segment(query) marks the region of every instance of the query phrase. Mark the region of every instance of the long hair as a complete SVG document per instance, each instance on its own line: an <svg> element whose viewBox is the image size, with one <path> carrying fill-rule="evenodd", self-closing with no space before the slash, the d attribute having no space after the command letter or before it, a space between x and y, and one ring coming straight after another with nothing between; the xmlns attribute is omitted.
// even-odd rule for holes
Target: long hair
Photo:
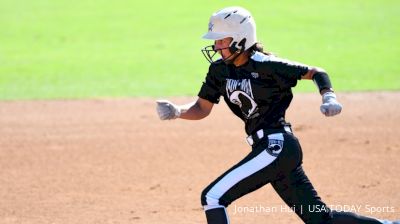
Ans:
<svg viewBox="0 0 400 224"><path fill-rule="evenodd" d="M271 52L265 51L264 48L263 44L259 42L256 42L254 45L249 48L249 52L252 54L256 52L258 52L268 55L273 55L273 53Z"/></svg>

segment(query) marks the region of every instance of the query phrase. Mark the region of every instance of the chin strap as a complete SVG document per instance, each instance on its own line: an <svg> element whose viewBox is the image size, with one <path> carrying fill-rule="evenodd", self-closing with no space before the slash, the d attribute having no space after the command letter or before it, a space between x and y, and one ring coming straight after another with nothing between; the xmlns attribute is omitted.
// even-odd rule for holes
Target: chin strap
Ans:
<svg viewBox="0 0 400 224"><path fill-rule="evenodd" d="M245 51L244 49L246 41L246 38L243 38L239 43L235 42L233 42L229 48L230 52L231 52L231 56L230 56L226 59L224 59L224 62L228 64L232 64L237 57ZM236 47L239 46L240 48Z"/></svg>
<svg viewBox="0 0 400 224"><path fill-rule="evenodd" d="M227 64L232 64L236 58L244 52L245 51L239 50L237 50L237 51L231 54L232 55L227 58L222 60Z"/></svg>

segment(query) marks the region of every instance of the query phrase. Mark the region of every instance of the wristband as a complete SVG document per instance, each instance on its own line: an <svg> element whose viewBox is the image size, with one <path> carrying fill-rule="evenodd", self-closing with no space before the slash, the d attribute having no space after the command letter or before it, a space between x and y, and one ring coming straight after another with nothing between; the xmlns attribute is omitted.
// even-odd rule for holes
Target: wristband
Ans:
<svg viewBox="0 0 400 224"><path fill-rule="evenodd" d="M332 85L330 81L329 76L328 77L327 73L321 71L317 71L313 76L312 78L314 82L317 86L320 92L325 89L332 89Z"/></svg>

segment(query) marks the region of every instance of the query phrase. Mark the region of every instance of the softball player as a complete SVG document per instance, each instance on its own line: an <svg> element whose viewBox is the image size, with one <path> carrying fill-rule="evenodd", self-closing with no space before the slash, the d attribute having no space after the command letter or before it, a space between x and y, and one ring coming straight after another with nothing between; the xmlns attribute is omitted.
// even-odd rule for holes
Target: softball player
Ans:
<svg viewBox="0 0 400 224"><path fill-rule="evenodd" d="M289 123L285 122L285 113L293 97L291 88L296 86L298 80L313 80L317 85L322 96L321 112L327 116L333 116L341 113L342 107L337 100L327 73L322 69L309 66L280 58L268 53L263 52L262 47L257 41L255 21L248 11L240 7L228 7L214 13L210 19L207 33L202 38L214 40L214 45L206 47L201 51L210 62L209 71L199 92L197 101L190 104L179 106L165 100L157 101L157 109L160 119L167 120L179 118L193 120L202 119L210 113L214 104L218 103L221 96L235 115L245 122L245 130L248 135L247 140L253 149L246 157L223 174L203 190L201 198L208 224L223 224L230 223L225 208L235 200L270 183L281 198L305 223L354 224L360 223L371 224L396 223L357 215L352 213L338 212L329 209L318 195L302 168L302 151L298 140L293 134ZM315 207L325 208L319 212L313 212L306 208ZM222 57L214 62L214 56L218 53Z"/></svg>

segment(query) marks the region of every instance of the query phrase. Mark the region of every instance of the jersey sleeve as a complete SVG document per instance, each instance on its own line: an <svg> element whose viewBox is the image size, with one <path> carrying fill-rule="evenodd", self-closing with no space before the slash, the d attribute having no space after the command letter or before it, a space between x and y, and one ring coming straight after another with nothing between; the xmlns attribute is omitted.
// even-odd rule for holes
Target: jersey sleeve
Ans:
<svg viewBox="0 0 400 224"><path fill-rule="evenodd" d="M292 61L276 57L272 57L270 61L268 62L268 66L271 70L271 72L273 75L275 79L281 87L283 89L289 88L293 87L297 85L297 81L308 72L310 67L307 65Z"/></svg>
<svg viewBox="0 0 400 224"><path fill-rule="evenodd" d="M221 93L220 94L218 83L215 77L215 75L211 66L210 65L209 71L198 94L199 97L207 100L213 103L218 104L220 99Z"/></svg>

